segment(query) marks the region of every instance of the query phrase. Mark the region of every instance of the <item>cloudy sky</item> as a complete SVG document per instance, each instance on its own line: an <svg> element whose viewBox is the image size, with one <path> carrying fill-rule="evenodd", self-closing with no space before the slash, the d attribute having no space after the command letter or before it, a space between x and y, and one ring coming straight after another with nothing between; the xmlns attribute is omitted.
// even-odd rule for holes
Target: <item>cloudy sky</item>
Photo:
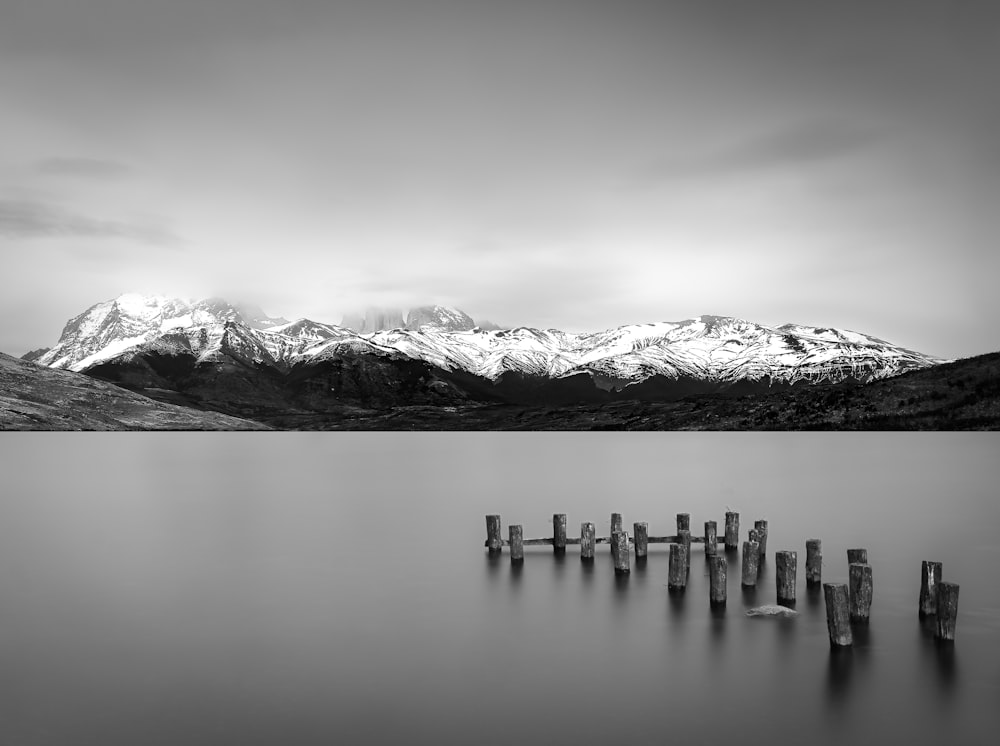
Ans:
<svg viewBox="0 0 1000 746"><path fill-rule="evenodd" d="M0 350L15 354L55 342L66 318L125 291L255 301L271 314L338 322L343 314L368 305L453 304L482 320L583 331L713 313L773 324L795 322L857 329L933 355L962 356L1000 349L1000 251L1000 14L992 1L852 0L806 3L799 0L356 0L5 0L0 35Z"/></svg>

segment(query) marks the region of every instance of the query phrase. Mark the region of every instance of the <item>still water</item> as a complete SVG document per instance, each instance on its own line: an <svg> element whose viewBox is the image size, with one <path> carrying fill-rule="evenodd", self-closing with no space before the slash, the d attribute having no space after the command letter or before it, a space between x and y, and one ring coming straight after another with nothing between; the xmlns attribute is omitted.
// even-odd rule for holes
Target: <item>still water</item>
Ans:
<svg viewBox="0 0 1000 746"><path fill-rule="evenodd" d="M0 743L14 745L431 743L462 744L655 743L870 743L887 737L908 744L995 742L1000 719L1000 438L990 434L364 434L8 434L0 435ZM650 534L673 534L675 513L689 511L695 534L707 519L722 522L727 507L741 513L741 540L756 517L769 519L768 560L756 593L741 593L738 557L730 558L728 607L711 614L703 549L694 545L689 589L681 598L667 594L667 546L652 545L647 563L616 579L606 544L592 566L580 563L577 546L556 558L548 547L529 547L520 570L484 553L486 512L523 525L526 538L550 536L552 512L568 513L570 536L588 519L605 535L611 511L649 523ZM868 547L875 588L871 625L849 655L830 655L822 599L804 588L805 539L823 539L824 580L847 580L846 548ZM917 620L920 560L942 560L945 579L961 583L957 640L952 650L938 647ZM745 608L775 601L773 553L786 548L799 551L797 619L747 618Z"/></svg>

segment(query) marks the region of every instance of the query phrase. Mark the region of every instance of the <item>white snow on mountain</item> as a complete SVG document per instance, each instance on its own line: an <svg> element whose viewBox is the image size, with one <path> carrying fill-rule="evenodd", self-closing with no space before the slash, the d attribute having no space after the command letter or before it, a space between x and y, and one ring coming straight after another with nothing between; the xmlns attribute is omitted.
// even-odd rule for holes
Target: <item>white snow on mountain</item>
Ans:
<svg viewBox="0 0 1000 746"><path fill-rule="evenodd" d="M251 315L220 299L196 301L129 294L96 305L68 322L58 343L37 361L41 364L80 371L106 361L148 351L193 354L200 363L217 362L229 357L287 368L302 363L313 363L347 354L402 356L427 362L441 369L463 371L495 381L508 371L549 378L587 373L603 386L622 387L658 375L670 378L688 377L716 381L769 378L774 381L835 381L850 377L867 380L944 362L857 332L789 324L773 328L730 317L704 316L683 321L629 325L594 333L580 334L528 328L485 330L472 327L472 319L464 312L439 306L424 306L412 319L421 323L420 330L397 328L361 334L344 327L302 319L292 322L268 317L258 310Z"/></svg>

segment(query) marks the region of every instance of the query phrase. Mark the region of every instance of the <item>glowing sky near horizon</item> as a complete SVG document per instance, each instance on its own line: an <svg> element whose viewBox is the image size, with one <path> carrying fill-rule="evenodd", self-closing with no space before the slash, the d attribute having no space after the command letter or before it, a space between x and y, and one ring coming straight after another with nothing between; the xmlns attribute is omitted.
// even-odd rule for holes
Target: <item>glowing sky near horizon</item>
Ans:
<svg viewBox="0 0 1000 746"><path fill-rule="evenodd" d="M333 322L366 305L455 304L477 319L578 331L709 314L734 315L765 324L792 322L854 329L930 354L954 357L1000 350L997 237L1000 227L1000 12L992 2L902 0L825 2L692 0L534 0L530 3L465 0L168 0L7 0L0 25L0 257L0 351L16 354L55 342L65 321L95 303L128 291L194 297L214 295L257 303L271 314Z"/></svg>

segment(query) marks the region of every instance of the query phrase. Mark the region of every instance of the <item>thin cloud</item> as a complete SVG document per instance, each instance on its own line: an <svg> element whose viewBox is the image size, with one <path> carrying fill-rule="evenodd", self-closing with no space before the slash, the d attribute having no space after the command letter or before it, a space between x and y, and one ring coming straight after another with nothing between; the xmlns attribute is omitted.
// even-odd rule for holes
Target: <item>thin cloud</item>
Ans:
<svg viewBox="0 0 1000 746"><path fill-rule="evenodd" d="M883 136L874 129L839 122L821 121L779 130L699 154L670 156L656 161L641 171L635 180L635 186L654 187L668 182L726 176L822 162L851 156L869 147Z"/></svg>
<svg viewBox="0 0 1000 746"><path fill-rule="evenodd" d="M36 202L0 200L0 236L19 239L55 238L62 237L113 238L127 239L158 246L172 246L182 243L180 238L163 227L91 218L67 210L58 206Z"/></svg>
<svg viewBox="0 0 1000 746"><path fill-rule="evenodd" d="M116 161L101 159L81 157L52 157L39 160L35 164L36 169L40 174L56 176L66 176L104 181L118 180L129 175L131 169L124 164Z"/></svg>

